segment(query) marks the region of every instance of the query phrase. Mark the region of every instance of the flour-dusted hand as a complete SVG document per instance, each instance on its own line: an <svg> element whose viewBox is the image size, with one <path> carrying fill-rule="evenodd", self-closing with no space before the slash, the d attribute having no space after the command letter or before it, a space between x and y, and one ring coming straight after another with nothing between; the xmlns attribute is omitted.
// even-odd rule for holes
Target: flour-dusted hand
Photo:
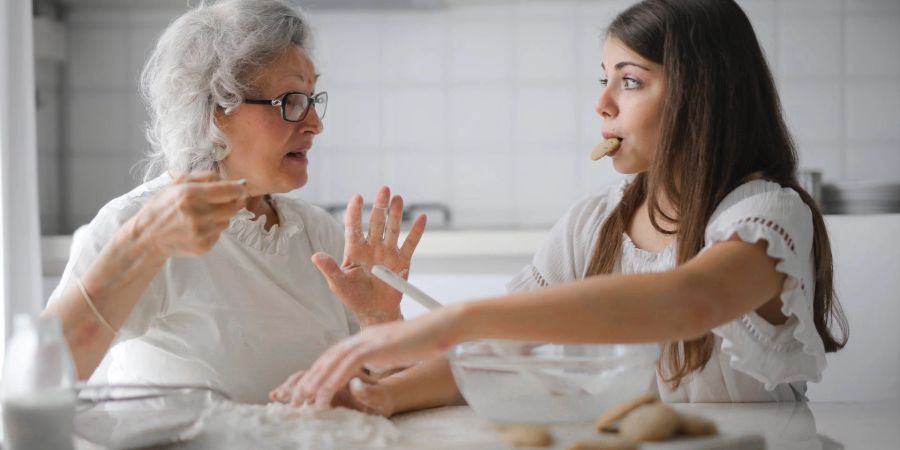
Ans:
<svg viewBox="0 0 900 450"><path fill-rule="evenodd" d="M159 192L145 204L133 219L131 226L135 229L152 236L153 247L163 257L194 255L199 255L207 252L214 246L222 232L229 226L231 218L246 204L247 192L243 181L223 180L217 173L208 172L181 176Z"/></svg>
<svg viewBox="0 0 900 450"><path fill-rule="evenodd" d="M424 360L441 354L468 336L465 315L465 305L450 305L411 320L379 324L368 327L336 344L324 352L308 371L296 374L282 386L291 391L291 402L295 407L305 403L313 403L318 407L328 407L364 367L378 373L383 373L390 369L409 366Z"/></svg>
<svg viewBox="0 0 900 450"><path fill-rule="evenodd" d="M336 392L329 406L351 408L362 412L390 417L394 412L394 401L384 386L364 371L359 371L343 388ZM306 371L302 370L293 374L283 383L278 387L272 390L269 395L270 400L282 403L287 403L291 401L294 390Z"/></svg>
<svg viewBox="0 0 900 450"><path fill-rule="evenodd" d="M425 230L426 215L418 215L401 247L398 245L403 209L403 199L398 195L391 198L390 189L384 185L377 193L370 219L368 233L363 233L362 218L363 197L356 195L349 201L345 216L345 249L343 261L340 267L328 254L320 252L312 256L312 261L326 278L331 289L357 317L363 326L400 319L400 302L402 294L371 275L371 268L375 265L383 265L404 277L408 276L412 256Z"/></svg>

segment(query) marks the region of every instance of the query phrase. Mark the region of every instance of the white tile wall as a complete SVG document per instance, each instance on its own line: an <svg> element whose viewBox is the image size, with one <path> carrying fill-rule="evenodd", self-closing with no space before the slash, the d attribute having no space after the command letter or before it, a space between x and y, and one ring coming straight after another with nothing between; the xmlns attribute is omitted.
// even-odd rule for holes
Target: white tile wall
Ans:
<svg viewBox="0 0 900 450"><path fill-rule="evenodd" d="M66 212L70 217L73 223L83 224L88 222L105 203L129 191L136 184L130 173L134 161L131 157L111 156L83 156L77 155L64 158L63 163L68 173L65 187L71 194L68 198L69 203Z"/></svg>
<svg viewBox="0 0 900 450"><path fill-rule="evenodd" d="M514 97L513 115L515 120L515 137L514 142L517 147L535 146L570 145L575 137L575 95L572 88L564 85L556 87L548 87L527 84L520 86Z"/></svg>
<svg viewBox="0 0 900 450"><path fill-rule="evenodd" d="M142 26L131 29L127 37L126 46L126 83L130 92L136 93L139 86L140 73L162 31L158 26Z"/></svg>
<svg viewBox="0 0 900 450"><path fill-rule="evenodd" d="M521 0L523 1L513 2L513 13L519 21L533 19L540 19L552 21L563 20L571 21L576 10L577 2L573 0L540 1L530 0Z"/></svg>
<svg viewBox="0 0 900 450"><path fill-rule="evenodd" d="M384 15L372 13L342 13L329 15L323 14L313 14L314 28L317 33L316 38L317 49L315 56L320 65L319 69L330 82L349 84L376 85L380 83L381 77L384 23Z"/></svg>
<svg viewBox="0 0 900 450"><path fill-rule="evenodd" d="M478 84L508 80L511 72L512 51L511 18L503 16L469 22L465 21L453 21L450 26L451 39L450 47L444 50L449 54L450 62L450 76L453 81L470 82Z"/></svg>
<svg viewBox="0 0 900 450"><path fill-rule="evenodd" d="M386 162L383 156L374 152L364 152L331 150L328 154L324 155L326 172L323 176L327 187L323 203L334 204L343 204L355 194L362 194L366 202L371 202L378 188L386 183L384 174Z"/></svg>
<svg viewBox="0 0 900 450"><path fill-rule="evenodd" d="M575 100L575 115L577 118L575 122L578 132L577 137L583 141L585 145L579 146L575 152L587 152L588 155L595 144L602 140L601 128L602 124L595 110L602 88L599 83L599 71L598 76L589 84L585 83L578 91Z"/></svg>
<svg viewBox="0 0 900 450"><path fill-rule="evenodd" d="M58 86L54 86L48 82L43 82L39 81L37 84L38 91L36 109L39 131L37 134L37 146L40 154L58 156L60 145L60 110L62 103L60 98L61 90ZM58 69L52 68L45 68L42 70L53 71Z"/></svg>
<svg viewBox="0 0 900 450"><path fill-rule="evenodd" d="M69 48L67 64L67 85L72 88L95 88L104 90L117 89L123 90L133 86L129 83L128 62L128 42L127 35L123 36L128 31L115 27L106 28L100 27L93 27L87 28L73 27L69 34Z"/></svg>
<svg viewBox="0 0 900 450"><path fill-rule="evenodd" d="M451 149L476 145L488 145L505 147L510 144L512 135L512 118L513 110L511 105L512 87L505 83L492 83L484 86L472 85L461 85L450 87L448 94L449 107L447 120L450 125L450 137Z"/></svg>
<svg viewBox="0 0 900 450"><path fill-rule="evenodd" d="M580 2L577 7L574 27L576 31L574 47L576 51L575 60L576 71L574 76L580 85L586 84L596 86L601 74L601 62L602 38L606 27L619 11L627 7L629 2L622 0L617 1L599 2Z"/></svg>
<svg viewBox="0 0 900 450"><path fill-rule="evenodd" d="M578 197L578 184L574 182L561 182L556 174L564 173L568 174L577 173L579 164L584 164L583 160L576 161L571 151L571 143L557 148L548 145L543 151L515 151L515 208L517 221L526 226L541 226L554 223L569 207L569 202L561 202L560 199L573 199Z"/></svg>
<svg viewBox="0 0 900 450"><path fill-rule="evenodd" d="M576 30L572 27L574 11L561 17L550 19L540 16L526 16L517 21L514 28L515 54L514 65L516 79L524 81L549 81L564 82L568 81L574 76L576 59L575 55L576 51L575 40Z"/></svg>
<svg viewBox="0 0 900 450"><path fill-rule="evenodd" d="M896 183L900 166L900 154L897 150L897 144L874 144L862 146L853 149L853 154L848 160L848 180L876 182L891 182Z"/></svg>
<svg viewBox="0 0 900 450"><path fill-rule="evenodd" d="M323 133L319 137L320 143L339 147L359 147L373 149L379 149L383 142L384 128L382 108L383 93L367 87L347 87L330 94L325 117ZM340 128L334 129L335 124L353 124L353 133L340 133Z"/></svg>
<svg viewBox="0 0 900 450"><path fill-rule="evenodd" d="M857 13L870 13L881 14L885 13L890 14L900 13L900 3L895 0L845 0L845 7L848 12L852 14Z"/></svg>
<svg viewBox="0 0 900 450"><path fill-rule="evenodd" d="M612 165L605 162L596 161L591 161L590 156L590 147L583 145L581 146L588 149L575 157L578 165L577 179L579 184L578 197L580 197L603 189L613 184L621 182L626 176L616 172Z"/></svg>
<svg viewBox="0 0 900 450"><path fill-rule="evenodd" d="M801 79L799 80L822 79L833 80L839 77L843 68L841 46L842 37L841 18L837 12L831 13L817 11L815 14L785 13L779 16L778 27L778 35L790 37L787 39L780 39L778 47L778 69L780 77L785 80Z"/></svg>
<svg viewBox="0 0 900 450"><path fill-rule="evenodd" d="M446 140L446 114L447 110L446 91L440 87L416 87L391 89L383 92L383 109L384 143L387 148L398 149L414 149L418 150L425 146L425 151ZM343 132L338 128L333 131L337 133Z"/></svg>
<svg viewBox="0 0 900 450"><path fill-rule="evenodd" d="M308 153L309 164L308 169L309 176L307 185L293 194L309 202L322 203L322 199L326 198L326 192L329 181L326 168L327 157L323 157L323 153L331 151L333 149L323 146L315 146L313 151Z"/></svg>
<svg viewBox="0 0 900 450"><path fill-rule="evenodd" d="M61 207L59 195L60 185L60 167L58 155L39 155L38 159L39 181L39 194L41 225L42 234L57 234L61 232Z"/></svg>
<svg viewBox="0 0 900 450"><path fill-rule="evenodd" d="M150 146L146 137L146 126L149 119L145 104L134 97L130 97L130 102L129 117L127 123L125 133L126 131L128 140L126 146L127 152L138 159L149 150Z"/></svg>
<svg viewBox="0 0 900 450"><path fill-rule="evenodd" d="M448 176L448 158L445 153L431 154L425 149L420 153L391 153L387 155L384 182L388 182L394 193L402 195L407 204L414 202L446 202L449 197L450 192ZM371 197L375 192L367 192L366 195Z"/></svg>
<svg viewBox="0 0 900 450"><path fill-rule="evenodd" d="M450 206L454 212L456 224L462 226L494 226L511 223L514 215L514 206L512 154L508 151L498 152L496 147L487 147L480 149L473 149L452 153L451 176L452 189Z"/></svg>
<svg viewBox="0 0 900 450"><path fill-rule="evenodd" d="M798 152L805 169L819 171L823 173L823 178L825 182L831 182L842 180L849 179L848 173L846 153L843 146L836 143L817 141L803 141L801 140L797 142L799 147Z"/></svg>
<svg viewBox="0 0 900 450"><path fill-rule="evenodd" d="M761 45L770 65L773 73L777 74L779 69L778 65L779 59L778 44L781 37L777 24L779 17L776 0L747 0L743 1L737 0L743 9L753 25L758 40Z"/></svg>
<svg viewBox="0 0 900 450"><path fill-rule="evenodd" d="M632 0L515 1L470 3L425 11L310 11L318 43L314 56L321 74L320 87L331 93L325 131L311 155L311 183L296 194L316 203L343 203L357 191L370 198L380 184L390 184L410 201L442 201L452 206L458 226L548 226L575 198L622 178L605 162L591 163L587 156L599 136L600 123L592 109L597 96L602 33L609 20ZM900 2L893 0L740 0L756 30L778 82L789 125L797 138L802 167L823 170L826 180L874 180L900 182L900 27ZM126 172L144 151L143 110L136 92L136 79L154 39L178 11L74 8L67 14L69 61L60 84L67 95L60 100L57 138L46 128L55 122L44 113L39 130L42 148L58 141L64 164L55 176L47 160L41 175L68 181L56 187L47 180L41 188L65 190L69 206L60 210L68 227L90 218L99 206L137 183ZM38 67L39 77L49 77Z"/></svg>
<svg viewBox="0 0 900 450"><path fill-rule="evenodd" d="M385 20L384 53L384 80L390 83L442 83L446 78L448 62L445 54L433 50L448 48L449 33L447 26L448 20L444 15L436 12L422 13L416 12L404 13L400 12L393 15Z"/></svg>
<svg viewBox="0 0 900 450"><path fill-rule="evenodd" d="M849 80L846 88L847 98L847 110L848 114L847 129L849 140L856 142L900 142L900 83L895 82L881 81L858 83Z"/></svg>
<svg viewBox="0 0 900 450"><path fill-rule="evenodd" d="M777 2L780 13L785 14L789 14L801 16L807 16L813 14L825 14L829 15L841 13L843 5L843 0L793 0L783 1Z"/></svg>
<svg viewBox="0 0 900 450"><path fill-rule="evenodd" d="M35 66L37 97L36 107L37 121L37 137L39 188L38 195L40 207L41 234L58 234L63 231L62 220L60 153L61 144L60 139L61 108L60 66L56 61L38 60ZM52 48L46 53L57 53Z"/></svg>
<svg viewBox="0 0 900 450"><path fill-rule="evenodd" d="M66 119L64 150L73 155L118 156L129 155L132 151L128 149L131 111L131 106L136 100L134 96L121 91L108 92L97 88L83 89L69 88L65 107Z"/></svg>
<svg viewBox="0 0 900 450"><path fill-rule="evenodd" d="M850 16L847 21L847 50L846 71L849 76L870 76L874 74L900 77L900 29L896 17L900 12L883 16L870 16L866 15Z"/></svg>
<svg viewBox="0 0 900 450"><path fill-rule="evenodd" d="M781 85L780 93L783 107L790 128L794 133L794 137L801 142L825 142L836 143L840 141L842 133L843 112L839 93L842 88L841 83L834 81L784 81ZM810 105L817 105L817 108L810 108Z"/></svg>

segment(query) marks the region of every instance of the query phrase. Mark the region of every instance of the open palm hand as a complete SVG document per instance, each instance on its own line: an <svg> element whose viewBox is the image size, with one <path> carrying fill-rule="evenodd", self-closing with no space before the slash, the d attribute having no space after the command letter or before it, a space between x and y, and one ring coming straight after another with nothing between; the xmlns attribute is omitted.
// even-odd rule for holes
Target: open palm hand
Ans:
<svg viewBox="0 0 900 450"><path fill-rule="evenodd" d="M402 294L376 278L371 274L371 267L382 264L404 278L408 276L412 256L425 229L426 219L424 215L418 216L402 245L398 247L404 200L399 196L391 197L389 187L383 186L377 193L369 224L368 234L363 232L362 220L363 198L358 194L349 201L345 216L345 246L343 262L340 266L328 255L320 252L312 256L313 262L326 278L331 289L357 317L363 326L400 319L400 302Z"/></svg>

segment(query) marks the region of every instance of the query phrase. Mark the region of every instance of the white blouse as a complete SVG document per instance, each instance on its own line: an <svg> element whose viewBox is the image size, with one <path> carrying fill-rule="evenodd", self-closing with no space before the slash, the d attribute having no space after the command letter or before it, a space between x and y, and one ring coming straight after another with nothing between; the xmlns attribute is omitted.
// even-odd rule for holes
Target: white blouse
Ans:
<svg viewBox="0 0 900 450"><path fill-rule="evenodd" d="M108 381L114 383L195 383L215 386L229 393L237 402L268 402L267 393L295 371L310 366L326 348L360 329L355 318L330 291L324 278L309 260L319 250L341 259L344 245L342 228L329 214L300 200L275 195L272 200L281 222L265 230L265 215L254 220L254 214L246 210L240 211L212 249L200 257L171 257L154 279L119 332L109 355ZM158 191L172 181L168 175L163 175L108 203L82 232L76 234L70 258L60 283L49 300L56 301L63 289L74 282L73 276L81 276L119 227L128 220Z"/></svg>
<svg viewBox="0 0 900 450"><path fill-rule="evenodd" d="M677 389L671 390L657 373L656 386L663 400L671 402L724 402L791 401L805 399L806 381L819 382L826 363L823 343L816 330L813 320L814 268L813 251L813 225L811 211L796 192L769 181L756 180L741 185L725 197L714 212L706 228L703 252L718 242L736 236L749 243L766 240L768 256L779 261L775 269L787 275L781 292L782 312L789 318L783 325L772 325L754 312L712 330L715 340L714 351L705 368L686 377ZM547 241L534 258L507 286L510 291L528 290L584 278L602 223L622 198L627 181L579 201L554 226ZM627 234L623 234L623 250L615 269L616 273L645 273L669 270L676 266L676 246L673 242L660 253L649 252L636 247Z"/></svg>

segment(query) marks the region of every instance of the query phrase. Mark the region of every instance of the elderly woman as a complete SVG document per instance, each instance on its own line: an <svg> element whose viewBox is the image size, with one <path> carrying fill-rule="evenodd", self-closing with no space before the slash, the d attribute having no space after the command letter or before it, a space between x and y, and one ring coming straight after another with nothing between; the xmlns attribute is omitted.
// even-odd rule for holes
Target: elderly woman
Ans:
<svg viewBox="0 0 900 450"><path fill-rule="evenodd" d="M324 349L368 324L398 319L400 295L371 277L367 269L377 263L405 273L425 225L424 217L417 218L406 241L398 248L402 200L383 187L377 194L367 237L361 226L362 197L349 201L345 233L326 212L294 198L277 195L306 185L308 160L314 138L321 132L327 94L315 91L317 72L307 52L311 45L308 24L299 11L281 0L229 0L194 8L172 23L160 38L144 70L142 82L152 119L147 133L153 146L152 167L164 173L105 205L83 233L76 237L68 265L45 313L60 316L81 379L89 378L109 351L111 356L107 377L110 382L201 383L216 386L241 401L265 402L267 391L299 367L308 367ZM342 267L330 255L344 254Z"/></svg>

